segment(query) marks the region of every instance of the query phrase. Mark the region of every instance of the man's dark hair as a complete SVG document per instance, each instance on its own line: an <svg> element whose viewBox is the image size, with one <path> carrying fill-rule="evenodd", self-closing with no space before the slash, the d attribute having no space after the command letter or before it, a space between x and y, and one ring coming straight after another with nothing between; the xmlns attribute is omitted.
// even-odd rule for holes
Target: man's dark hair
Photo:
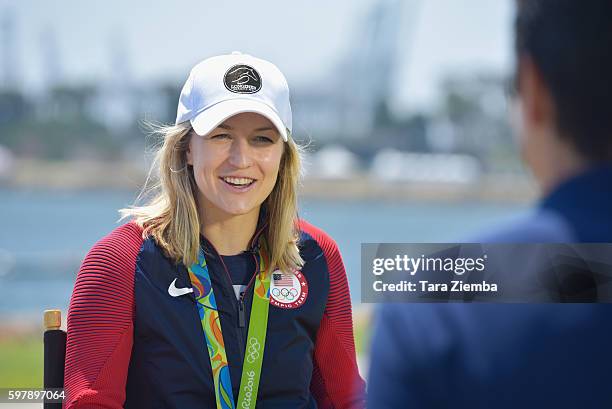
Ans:
<svg viewBox="0 0 612 409"><path fill-rule="evenodd" d="M553 98L556 111L556 124L561 136L571 141L577 151L591 161L604 161L612 159L612 0L517 0L516 35L516 51L518 56L527 55L533 60Z"/></svg>

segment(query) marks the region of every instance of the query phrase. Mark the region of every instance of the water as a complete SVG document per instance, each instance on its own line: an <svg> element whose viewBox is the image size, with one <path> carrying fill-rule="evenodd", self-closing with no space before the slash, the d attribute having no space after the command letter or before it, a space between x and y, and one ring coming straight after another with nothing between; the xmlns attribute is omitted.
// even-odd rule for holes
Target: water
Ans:
<svg viewBox="0 0 612 409"><path fill-rule="evenodd" d="M118 225L117 209L129 205L135 197L134 192L106 191L67 192L6 190L0 192L0 316L15 314L34 314L38 317L44 309L53 308L67 309L79 263L92 245ZM475 203L392 203L369 201L341 201L303 200L300 207L300 216L326 231L338 244L346 266L353 302L360 303L360 244L364 242L449 242L458 241L480 230L517 216L527 209L523 207Z"/></svg>

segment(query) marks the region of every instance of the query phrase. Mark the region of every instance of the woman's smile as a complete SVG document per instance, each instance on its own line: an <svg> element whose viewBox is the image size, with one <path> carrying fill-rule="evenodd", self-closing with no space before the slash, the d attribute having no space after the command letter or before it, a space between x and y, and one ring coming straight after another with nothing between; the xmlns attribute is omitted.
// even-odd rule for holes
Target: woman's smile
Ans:
<svg viewBox="0 0 612 409"><path fill-rule="evenodd" d="M223 185L232 192L241 193L247 192L251 190L255 187L257 180L253 178L240 176L224 176L219 178Z"/></svg>

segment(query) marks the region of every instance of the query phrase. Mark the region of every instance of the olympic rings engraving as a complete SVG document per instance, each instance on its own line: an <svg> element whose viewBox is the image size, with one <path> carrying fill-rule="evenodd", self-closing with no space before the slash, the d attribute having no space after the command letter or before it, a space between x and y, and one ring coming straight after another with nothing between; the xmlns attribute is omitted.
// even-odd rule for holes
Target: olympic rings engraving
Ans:
<svg viewBox="0 0 612 409"><path fill-rule="evenodd" d="M247 362L252 364L255 360L259 358L259 352L261 348L261 344L258 342L256 338L252 337L251 337L248 342L247 353Z"/></svg>

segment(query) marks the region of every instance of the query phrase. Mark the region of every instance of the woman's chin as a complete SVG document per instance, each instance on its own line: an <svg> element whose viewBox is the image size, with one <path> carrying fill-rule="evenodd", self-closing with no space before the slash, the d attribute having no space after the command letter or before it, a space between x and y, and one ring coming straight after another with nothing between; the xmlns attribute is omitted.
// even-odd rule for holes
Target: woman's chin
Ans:
<svg viewBox="0 0 612 409"><path fill-rule="evenodd" d="M219 210L226 214L230 216L241 216L249 214L259 209L259 205L245 204L235 204L231 204L233 205L220 207Z"/></svg>

